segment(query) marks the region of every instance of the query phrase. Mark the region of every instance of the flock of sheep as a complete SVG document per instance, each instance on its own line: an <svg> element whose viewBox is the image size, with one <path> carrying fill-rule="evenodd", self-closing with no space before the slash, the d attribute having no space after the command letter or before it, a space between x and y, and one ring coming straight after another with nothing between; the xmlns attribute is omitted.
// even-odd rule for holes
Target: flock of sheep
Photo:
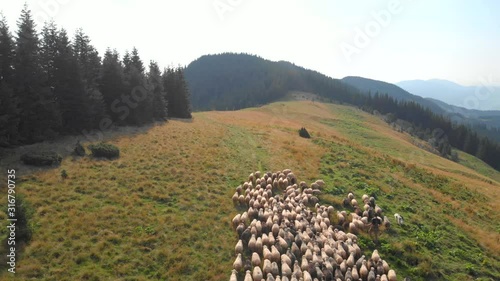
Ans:
<svg viewBox="0 0 500 281"><path fill-rule="evenodd" d="M230 281L242 280L247 281L288 281L339 280L396 281L396 274L380 256L376 249L369 257L365 257L357 243L356 232L373 227L370 219L382 217L382 210L375 203L373 198L363 195L364 211L360 209L354 196L351 192L343 203L352 205L356 211L349 216L345 211L338 212L331 206L320 205L317 196L325 184L321 179L309 185L304 182L299 182L291 170L287 169L279 172L262 174L258 171L250 175L247 182L237 187L232 200L244 212L235 216L231 222L239 238L235 248L236 258L233 265ZM389 220L385 217L382 223L389 224ZM349 230L345 233L342 229Z"/></svg>

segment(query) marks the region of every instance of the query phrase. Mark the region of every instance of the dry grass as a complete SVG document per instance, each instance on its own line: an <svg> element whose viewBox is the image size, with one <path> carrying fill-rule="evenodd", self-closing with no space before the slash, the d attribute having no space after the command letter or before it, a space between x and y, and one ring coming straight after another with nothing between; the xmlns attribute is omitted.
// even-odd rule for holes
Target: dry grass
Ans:
<svg viewBox="0 0 500 281"><path fill-rule="evenodd" d="M439 201L441 205L429 207L435 211L445 204L454 210L460 210L460 219L449 219L454 225L465 232L493 255L499 255L497 223L487 222L491 220L500 221L500 217L495 210L499 202L500 185L490 177L416 148L408 135L397 133L376 117L348 107L303 101L299 102L281 102L262 107L238 111L195 113L193 123L174 120L133 135L118 134L110 141L120 148L120 158L112 161L95 160L89 157L79 159L65 158L61 167L25 176L18 187L34 210L32 221L34 232L32 241L25 249L19 261L16 277L23 279L56 280L226 280L231 268L236 240L229 221L237 212L230 201L234 188L244 180L249 172L257 170L273 171L291 168L301 178L310 181L322 177L322 168L331 165L339 177L354 171L370 185L380 186L383 192L399 198L404 189L389 189L384 183L388 175L411 191ZM447 177L446 189L436 189L414 181L411 172L416 169L425 171L429 178ZM328 145L318 145L317 140L338 146L341 153L346 147L359 154L355 155L346 150L345 159L334 164L325 165L325 155L331 152ZM474 197L467 200L449 193L468 189ZM300 138L296 130L305 126L312 136L313 140ZM339 196L325 194L322 199L338 204L341 200ZM70 176L64 181L59 174L63 168ZM357 162L367 162L367 167L355 167ZM344 182L337 179L327 182L331 185ZM11 276L3 273L2 278L10 281Z"/></svg>

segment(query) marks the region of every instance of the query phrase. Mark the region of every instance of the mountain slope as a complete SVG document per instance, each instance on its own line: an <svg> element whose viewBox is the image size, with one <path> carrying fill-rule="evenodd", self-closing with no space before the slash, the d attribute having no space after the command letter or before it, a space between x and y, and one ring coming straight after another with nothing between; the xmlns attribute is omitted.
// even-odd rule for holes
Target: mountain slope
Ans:
<svg viewBox="0 0 500 281"><path fill-rule="evenodd" d="M393 84L382 81L380 81L361 77L349 76L340 80L360 90L362 93L367 94L370 92L373 96L377 92L380 94L386 94L395 99L402 101L408 101L415 102L421 105L430 109L437 114L444 114L445 112L442 108L431 101L429 101L419 96L414 95L397 86Z"/></svg>
<svg viewBox="0 0 500 281"><path fill-rule="evenodd" d="M433 79L431 80L410 80L398 82L397 85L411 93L423 97L433 98L455 106L464 107L468 109L485 110L500 110L500 87L472 86L463 86L450 81L437 79Z"/></svg>
<svg viewBox="0 0 500 281"><path fill-rule="evenodd" d="M273 171L289 168L300 178L308 182L324 178L326 185L320 198L323 204L333 204L338 211L347 192L353 191L359 199L363 193L372 194L394 225L390 229L382 230L378 245L366 234L359 234L359 243L367 256L376 248L397 272L400 280L407 276L414 280L498 280L500 276L499 244L500 214L496 211L500 196L500 173L489 168L472 156L462 155L470 168L437 156L417 147L409 135L396 132L379 118L349 106L304 101L274 103L261 107L235 111L194 113L192 123L174 120L134 135L119 136L110 141L121 149L120 158L113 161L96 160L89 157L79 159L65 158L60 167L24 176L18 183L16 189L31 206L33 213L30 223L34 229L32 241L25 247L18 260L16 277L1 271L1 280L113 280L126 278L140 280L227 280L232 267L236 238L231 227L231 218L241 211L230 201L234 188L247 179L249 173L256 170ZM405 225L398 226L391 215L397 212L405 216ZM299 138L297 131L301 127L306 127L313 139ZM61 180L62 169L67 170L68 178ZM9 164L20 172L24 166ZM0 233L4 238L6 234L4 227ZM5 191L0 200L7 200ZM2 211L0 220L7 219Z"/></svg>
<svg viewBox="0 0 500 281"><path fill-rule="evenodd" d="M500 128L500 110L481 110L467 109L462 107L451 105L439 100L431 98L426 99L433 102L439 106L447 112L446 114L452 118L456 118L458 123L459 121L466 122L473 124L483 124L488 127L493 127Z"/></svg>
<svg viewBox="0 0 500 281"><path fill-rule="evenodd" d="M398 100L415 102L430 109L437 114L445 116L457 124L464 124L468 126L472 126L478 133L491 139L500 142L500 132L496 129L500 129L500 111L489 111L473 110L448 104L442 101L434 99L421 97L407 91L395 85L386 82L369 79L361 77L344 77L342 81L358 89L363 93L369 93L374 94L377 92L381 94L386 94Z"/></svg>
<svg viewBox="0 0 500 281"><path fill-rule="evenodd" d="M314 71L306 69L284 61L275 62L263 59L257 56L242 54L226 53L224 54L203 56L189 64L185 71L185 77L189 84L193 106L195 110L209 110L213 109L226 110L238 109L265 104L283 98L291 91L301 91L313 93L329 99L335 98L339 100L348 100L359 93L356 89L337 80Z"/></svg>

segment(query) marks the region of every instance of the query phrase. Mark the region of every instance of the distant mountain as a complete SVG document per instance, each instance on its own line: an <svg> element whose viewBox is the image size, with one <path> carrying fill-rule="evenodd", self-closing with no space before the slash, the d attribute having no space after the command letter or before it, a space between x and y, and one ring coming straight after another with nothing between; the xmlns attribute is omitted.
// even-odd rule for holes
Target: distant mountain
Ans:
<svg viewBox="0 0 500 281"><path fill-rule="evenodd" d="M447 80L433 79L431 80L414 80L402 81L396 84L409 92L416 95L427 98L431 98L439 100L449 104L469 109L484 110L500 110L500 87L472 86L463 86Z"/></svg>
<svg viewBox="0 0 500 281"><path fill-rule="evenodd" d="M473 126L476 131L495 140L500 142L500 133L496 130L489 130L492 128L500 129L500 111L496 111L492 110L488 111L474 110L448 104L440 100L429 98L425 98L413 94L396 85L381 81L360 77L356 77L349 76L340 80L358 89L363 93L371 93L372 95L378 92L380 94L386 94L400 101L412 101L430 109L433 112L447 117L456 123L469 125ZM457 89L463 86L461 86L445 80L435 80L436 84L447 85L451 88L454 87Z"/></svg>
<svg viewBox="0 0 500 281"><path fill-rule="evenodd" d="M410 101L415 102L423 106L428 108L437 114L444 114L445 110L436 104L432 101L424 99L420 96L414 95L397 86L393 84L381 81L360 77L353 76L349 76L341 79L341 81L356 88L365 94L371 93L373 95L376 93L389 95L391 97L400 101Z"/></svg>

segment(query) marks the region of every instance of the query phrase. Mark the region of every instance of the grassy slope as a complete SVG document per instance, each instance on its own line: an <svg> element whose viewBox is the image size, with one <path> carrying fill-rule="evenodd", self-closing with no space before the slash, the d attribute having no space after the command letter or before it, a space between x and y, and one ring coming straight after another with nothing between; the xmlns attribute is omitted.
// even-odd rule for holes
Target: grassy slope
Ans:
<svg viewBox="0 0 500 281"><path fill-rule="evenodd" d="M364 192L374 194L388 215L398 212L405 216L407 224L383 232L378 249L402 275L413 276L412 280L432 279L473 280L472 275L500 279L500 216L495 208L500 201L500 175L469 156L461 155L469 166L474 166L478 172L423 151L414 146L409 136L395 132L377 118L349 107L307 102L281 102L259 108L230 112L206 112L194 114L194 122L173 121L150 129L147 133L129 137L118 137L112 142L120 147L122 157L113 161L65 158L60 168L26 176L17 188L25 196L33 210L34 237L23 253L18 265L16 277L23 279L60 280L226 280L231 268L236 237L230 226L230 219L237 213L230 200L235 187L252 171L291 168L300 180L326 179L328 187L321 199L337 206L347 191L353 191L359 198ZM312 141L298 137L297 129L304 125L313 136ZM362 236L361 241L368 251L376 246L368 237ZM63 181L59 176L62 168L68 172L69 178ZM2 278L9 280L10 276L2 272Z"/></svg>

